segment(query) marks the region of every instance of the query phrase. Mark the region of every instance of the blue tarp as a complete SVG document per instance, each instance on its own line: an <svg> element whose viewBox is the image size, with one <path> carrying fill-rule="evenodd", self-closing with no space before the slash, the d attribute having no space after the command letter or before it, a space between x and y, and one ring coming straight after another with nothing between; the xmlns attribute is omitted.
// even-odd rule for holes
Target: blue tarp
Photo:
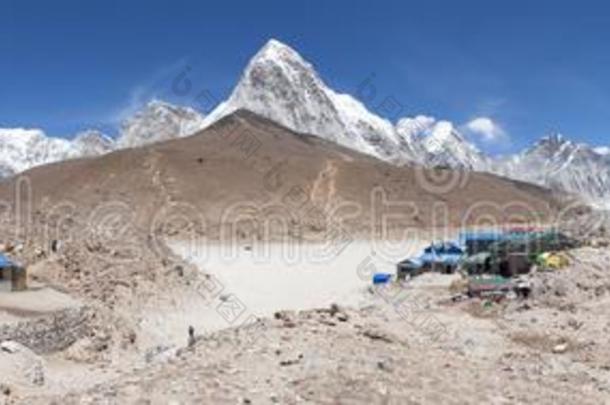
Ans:
<svg viewBox="0 0 610 405"><path fill-rule="evenodd" d="M375 273L373 277L373 284L386 284L391 281L392 275L393 274L385 273Z"/></svg>
<svg viewBox="0 0 610 405"><path fill-rule="evenodd" d="M0 254L0 269L7 268L16 267L15 263L13 262L8 258L4 255Z"/></svg>
<svg viewBox="0 0 610 405"><path fill-rule="evenodd" d="M424 265L437 264L441 264L445 265L454 266L458 264L461 259L463 255L459 254L460 255L454 254L424 254L418 258Z"/></svg>

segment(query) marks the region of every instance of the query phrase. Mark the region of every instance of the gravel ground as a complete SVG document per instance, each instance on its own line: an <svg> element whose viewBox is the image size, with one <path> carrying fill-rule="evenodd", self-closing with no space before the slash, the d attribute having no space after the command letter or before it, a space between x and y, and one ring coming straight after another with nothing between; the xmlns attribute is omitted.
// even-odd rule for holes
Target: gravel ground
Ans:
<svg viewBox="0 0 610 405"><path fill-rule="evenodd" d="M569 268L552 273L537 273L532 276L536 294L531 300L488 305L478 300L448 303L449 287L458 276L425 275L402 287L388 287L368 290L370 304L357 309L335 306L298 312L281 311L250 325L222 330L198 336L192 347L162 352L146 367L122 370L118 377L109 376L98 384L83 389L76 384L61 395L45 393L43 389L11 394L13 403L112 404L224 403L235 404L305 403L320 404L458 404L475 403L604 404L610 397L610 325L607 315L610 304L610 274L599 264L607 262L609 256L606 250L584 248L573 253L574 262Z"/></svg>

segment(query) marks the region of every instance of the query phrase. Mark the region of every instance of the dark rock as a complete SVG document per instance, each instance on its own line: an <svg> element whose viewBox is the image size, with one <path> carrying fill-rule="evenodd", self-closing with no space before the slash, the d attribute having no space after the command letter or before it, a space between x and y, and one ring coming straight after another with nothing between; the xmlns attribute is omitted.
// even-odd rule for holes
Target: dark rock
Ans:
<svg viewBox="0 0 610 405"><path fill-rule="evenodd" d="M379 341L387 343L393 343L394 339L386 333L382 331L374 329L368 329L363 332L363 336L364 336L372 340Z"/></svg>

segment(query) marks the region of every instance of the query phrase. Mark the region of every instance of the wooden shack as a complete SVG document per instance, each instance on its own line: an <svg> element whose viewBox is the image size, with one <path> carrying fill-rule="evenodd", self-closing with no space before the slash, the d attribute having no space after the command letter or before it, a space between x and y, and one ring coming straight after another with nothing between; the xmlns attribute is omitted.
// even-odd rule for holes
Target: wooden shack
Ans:
<svg viewBox="0 0 610 405"><path fill-rule="evenodd" d="M13 267L11 273L11 291L23 291L27 290L27 273L25 268L21 267Z"/></svg>
<svg viewBox="0 0 610 405"><path fill-rule="evenodd" d="M14 263L3 255L0 255L0 281L10 281L11 285L11 291L23 291L27 289L27 272L25 268L18 265Z"/></svg>

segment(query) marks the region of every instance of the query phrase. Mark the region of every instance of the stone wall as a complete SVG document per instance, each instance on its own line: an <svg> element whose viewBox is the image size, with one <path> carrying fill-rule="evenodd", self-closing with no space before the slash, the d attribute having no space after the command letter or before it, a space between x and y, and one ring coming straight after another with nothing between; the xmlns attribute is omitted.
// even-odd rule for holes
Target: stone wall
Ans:
<svg viewBox="0 0 610 405"><path fill-rule="evenodd" d="M0 325L0 342L10 340L18 342L39 354L48 353L63 350L79 339L86 335L89 329L87 312L89 308L83 307L79 307L58 311L48 315L33 318L16 323Z"/></svg>

